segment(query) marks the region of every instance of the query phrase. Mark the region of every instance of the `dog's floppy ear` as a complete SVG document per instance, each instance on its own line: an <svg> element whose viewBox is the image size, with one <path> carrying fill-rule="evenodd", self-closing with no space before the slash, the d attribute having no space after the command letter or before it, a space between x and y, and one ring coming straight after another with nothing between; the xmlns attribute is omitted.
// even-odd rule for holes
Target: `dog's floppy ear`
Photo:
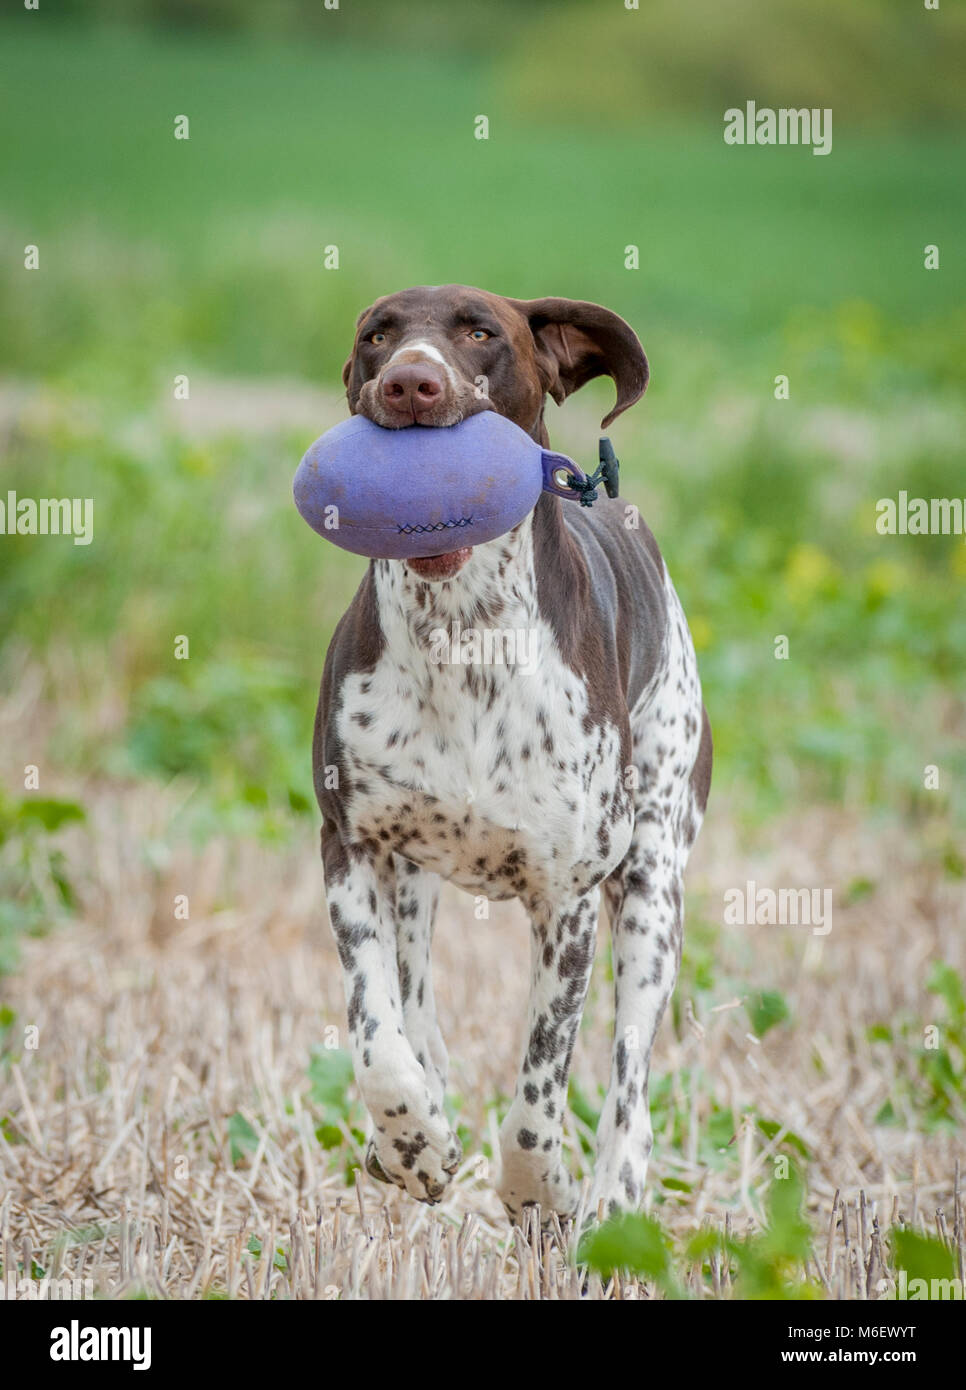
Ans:
<svg viewBox="0 0 966 1390"><path fill-rule="evenodd" d="M356 347L358 340L358 331L362 324L371 312L374 305L370 305L359 314L356 321L356 336L353 343L353 348L342 369L342 376L343 384L348 388L351 375L356 355Z"/></svg>
<svg viewBox="0 0 966 1390"><path fill-rule="evenodd" d="M617 399L614 407L600 423L604 429L620 414L640 398L647 386L649 375L647 358L635 332L619 315L595 303L551 297L527 301L512 300L512 304L527 317L536 346L538 367L547 389L558 405L588 381L602 375L612 376L617 389Z"/></svg>

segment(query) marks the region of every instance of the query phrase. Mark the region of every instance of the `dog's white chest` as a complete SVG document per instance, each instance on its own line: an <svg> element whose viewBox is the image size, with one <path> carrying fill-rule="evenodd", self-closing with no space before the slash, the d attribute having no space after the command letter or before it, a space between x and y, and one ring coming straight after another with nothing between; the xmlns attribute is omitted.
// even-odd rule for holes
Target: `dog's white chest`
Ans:
<svg viewBox="0 0 966 1390"><path fill-rule="evenodd" d="M354 836L390 848L469 891L493 898L565 893L619 861L627 847L632 825L621 790L620 742L616 729L584 730L588 694L579 678L560 660L549 627L532 613L520 629L503 629L503 643L476 641L463 629L434 629L436 639L412 641L412 633L389 632L386 649L372 672L348 679L338 725L352 788L347 810Z"/></svg>

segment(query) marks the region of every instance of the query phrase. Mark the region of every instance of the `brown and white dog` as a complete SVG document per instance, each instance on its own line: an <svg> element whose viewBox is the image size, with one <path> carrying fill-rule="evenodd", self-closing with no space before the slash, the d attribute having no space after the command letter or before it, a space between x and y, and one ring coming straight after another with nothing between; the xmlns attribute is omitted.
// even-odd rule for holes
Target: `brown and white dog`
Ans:
<svg viewBox="0 0 966 1390"><path fill-rule="evenodd" d="M586 509L545 492L525 520L499 539L425 560L373 560L327 651L315 731L314 760L329 914L342 961L355 1075L372 1122L366 1161L369 1172L430 1203L440 1199L461 1159L461 1147L443 1112L447 1054L435 1014L429 950L440 877L487 899L521 898L533 922L527 1040L514 1098L502 1125L499 1193L511 1218L533 1204L566 1216L576 1211L576 1188L562 1158L562 1131L571 1056L592 967L601 894L606 901L613 939L616 1017L610 1084L598 1129L598 1158L588 1211L635 1208L642 1198L652 1137L648 1106L649 1059L655 1033L675 983L682 945L684 868L706 806L713 750L689 630L655 540L633 509L611 500ZM637 335L621 317L595 304L556 298L521 301L453 285L411 289L381 298L361 315L344 375L350 410L387 427L445 427L478 410L496 410L546 446L545 395L559 403L594 376L611 375L618 399L604 426L643 395L648 364ZM454 628L528 633L537 646L526 664L440 661L438 637Z"/></svg>

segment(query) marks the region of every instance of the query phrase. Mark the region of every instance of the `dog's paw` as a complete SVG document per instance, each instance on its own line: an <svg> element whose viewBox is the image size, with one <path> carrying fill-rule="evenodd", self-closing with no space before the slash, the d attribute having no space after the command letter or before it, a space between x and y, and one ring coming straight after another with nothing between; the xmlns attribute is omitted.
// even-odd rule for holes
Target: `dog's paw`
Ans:
<svg viewBox="0 0 966 1390"><path fill-rule="evenodd" d="M372 1178L383 1183L392 1184L393 1180L383 1167L377 1155L373 1140L371 1137L367 1143L364 1161L364 1165L366 1170Z"/></svg>
<svg viewBox="0 0 966 1390"><path fill-rule="evenodd" d="M536 1169L531 1162L517 1162L519 1156L514 1156L505 1161L498 1187L500 1197L509 1218L516 1224L521 1224L524 1210L539 1205L543 1224L549 1221L551 1214L556 1213L560 1219L570 1219L576 1212L579 1200L579 1186L558 1159L551 1165Z"/></svg>
<svg viewBox="0 0 966 1390"><path fill-rule="evenodd" d="M405 1103L384 1109L374 1117L376 1131L368 1142L365 1159L366 1170L377 1180L395 1184L418 1200L431 1204L440 1200L458 1168L462 1157L462 1148L459 1140L449 1127L441 1110L433 1104L418 1110Z"/></svg>
<svg viewBox="0 0 966 1390"><path fill-rule="evenodd" d="M608 1220L622 1214L640 1210L644 1199L652 1138L649 1124L639 1126L637 1132L632 1135L615 1131L613 1127L605 1124L606 1114L598 1128L598 1154L592 1186L586 1214L588 1220Z"/></svg>

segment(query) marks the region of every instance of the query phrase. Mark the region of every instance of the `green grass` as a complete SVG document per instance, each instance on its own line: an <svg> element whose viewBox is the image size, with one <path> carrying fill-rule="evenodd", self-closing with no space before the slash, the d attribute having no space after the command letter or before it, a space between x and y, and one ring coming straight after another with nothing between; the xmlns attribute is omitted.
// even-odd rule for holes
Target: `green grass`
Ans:
<svg viewBox="0 0 966 1390"><path fill-rule="evenodd" d="M336 389L357 313L374 295L413 283L464 280L516 295L566 294L605 302L632 320L650 352L654 379L645 402L613 427L628 495L655 526L692 622L717 741L717 783L750 814L771 815L826 797L902 817L962 812L949 792L964 771L961 710L953 695L966 667L966 548L961 538L878 538L874 502L903 488L923 496L963 496L966 268L954 248L966 211L966 189L950 176L954 134L866 136L844 124L828 159L801 150L729 149L717 121L649 122L644 128L552 125L520 116L490 58L326 45L9 23L4 31L9 62L0 113L16 131L0 175L3 202L0 365L16 379L42 380L56 409L14 434L2 481L22 494L95 496L97 542L88 548L6 537L0 584L0 637L25 645L43 665L48 649L73 652L82 688L65 692L51 676L51 758L83 776L186 777L197 787L195 830L258 823L270 837L313 810L308 767L312 712L326 642L362 571L362 563L319 542L294 514L288 487L306 441L297 431L188 441L161 424L156 407L177 372L303 377ZM584 456L610 389L599 383L550 420L556 444ZM89 713L106 678L119 714L107 731ZM41 271L20 270L25 244L41 246ZM923 270L922 247L940 244L941 271ZM940 791L923 791L925 764L941 766ZM341 269L322 269L322 247L339 244ZM490 115L491 140L473 140L473 117ZM624 245L640 245L641 270L623 269ZM789 374L791 400L773 399L775 374ZM178 114L191 117L191 141L172 138ZM190 636L191 660L174 660L176 635ZM774 660L777 635L789 637L790 660Z"/></svg>
<svg viewBox="0 0 966 1390"><path fill-rule="evenodd" d="M335 378L356 312L377 294L411 283L464 281L523 296L557 293L611 302L636 324L655 359L655 381L706 379L712 348L737 380L782 364L783 333L848 301L869 305L890 330L949 325L966 283L954 242L966 210L963 183L950 177L957 145L953 133L875 139L845 130L827 159L802 150L728 148L718 120L602 130L544 125L518 115L487 60L363 48L322 40L309 45L19 25L6 31L9 66L0 112L16 133L0 174L7 262L18 266L25 243L41 244L40 274L7 273L1 308L14 319L2 361L15 372L74 372L91 353L102 375L119 370L126 385L199 363L226 371L287 372ZM925 364L899 355L903 371L963 376L963 349ZM818 395L829 394L829 363L818 354L798 385ZM934 241L947 251L939 274L922 270L922 247ZM482 111L491 118L490 140L473 139L473 118ZM322 270L322 247L340 246L341 270ZM190 116L191 140L173 139L174 117ZM624 246L640 246L640 270L624 270Z"/></svg>

